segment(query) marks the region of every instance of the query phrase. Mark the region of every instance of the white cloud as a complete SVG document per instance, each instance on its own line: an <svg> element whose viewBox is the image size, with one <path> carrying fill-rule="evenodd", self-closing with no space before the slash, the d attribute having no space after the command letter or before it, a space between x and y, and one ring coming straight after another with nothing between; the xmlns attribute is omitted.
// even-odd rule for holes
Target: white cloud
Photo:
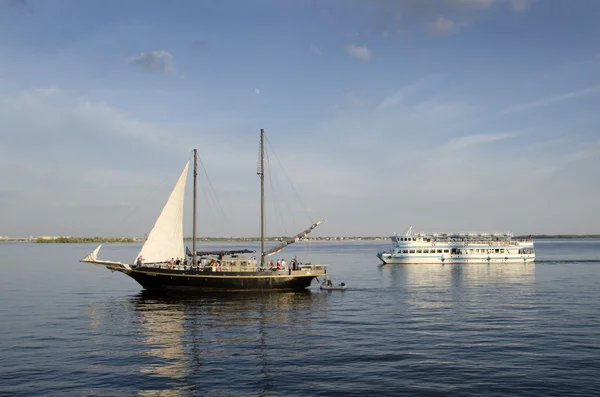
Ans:
<svg viewBox="0 0 600 397"><path fill-rule="evenodd" d="M521 129L484 133L479 131L499 128L497 121L490 120L494 109L488 109L476 98L471 103L444 96L441 87L433 86L432 92L424 91L426 78L382 102L390 111L339 112L335 119L319 127L320 144L315 155L328 163L322 184L316 193L317 213L324 213L330 225L341 226L341 230L353 230L358 224L365 235L390 233L411 223L422 229L470 230L474 229L509 230L519 233L561 233L567 230L576 233L593 232L600 215L594 208L594 200L600 200L600 188L589 183L600 164L597 148L584 152L556 145L552 148L545 147L546 141L538 134L552 134L547 128ZM573 152L569 157L579 159L567 167L555 166L556 152ZM336 186L344 186L338 191L327 187L336 180L342 181ZM547 213L557 213L557 220L547 220ZM581 220L582 213L593 213L591 219ZM353 212L352 223L344 217L349 212ZM322 162L315 162L315 166L323 167ZM335 175L327 171L337 170Z"/></svg>
<svg viewBox="0 0 600 397"><path fill-rule="evenodd" d="M510 0L510 4L511 8L514 12L520 13L525 11L531 7L535 0Z"/></svg>
<svg viewBox="0 0 600 397"><path fill-rule="evenodd" d="M55 87L10 94L0 93L0 123L5 131L0 148L0 169L11 169L0 184L0 217L5 235L59 234L68 235L141 235L149 230L192 148L199 147L200 156L221 199L220 204L228 210L228 216L239 224L236 235L253 235L256 229L255 209L247 199L247 192L258 188L252 171L246 174L242 170L255 169L257 136L230 131L219 124L216 129L211 119L203 120L202 125L178 126L154 123L135 118L114 106L85 98L75 98ZM222 213L210 207L205 215L205 235L224 235ZM215 202L214 193L208 194L200 192L199 200ZM136 213L125 223L121 222L134 208ZM207 186L205 175L200 171L201 185Z"/></svg>
<svg viewBox="0 0 600 397"><path fill-rule="evenodd" d="M429 29L432 33L440 35L448 34L454 31L455 27L455 23L451 20L446 18L443 16L438 16L438 18L434 21L429 24Z"/></svg>
<svg viewBox="0 0 600 397"><path fill-rule="evenodd" d="M372 58L372 54L369 48L365 45L357 45L351 44L346 47L348 54L356 58L366 61L370 60Z"/></svg>
<svg viewBox="0 0 600 397"><path fill-rule="evenodd" d="M418 92L430 87L434 85L440 81L444 78L444 74L435 74L426 77L414 83L400 88L392 95L383 99L380 103L378 107L380 109L384 109L402 102L404 100L408 97Z"/></svg>
<svg viewBox="0 0 600 397"><path fill-rule="evenodd" d="M368 100L360 97L353 93L345 94L342 102L334 105L334 109L338 110L353 109L365 107L369 104Z"/></svg>
<svg viewBox="0 0 600 397"><path fill-rule="evenodd" d="M527 11L535 0L375 0L363 0L373 7L377 13L394 16L386 19L391 22L386 25L380 22L385 19L380 16L376 17L377 28L384 32L394 31L404 37L412 31L421 31L424 27L430 33L438 35L449 34L470 25L482 15L498 6L508 7L512 12L521 13Z"/></svg>
<svg viewBox="0 0 600 397"><path fill-rule="evenodd" d="M570 154L564 157L564 163L571 163L588 159L594 157L600 158L600 140L587 144L585 148Z"/></svg>
<svg viewBox="0 0 600 397"><path fill-rule="evenodd" d="M311 206L314 216L327 218L327 224L315 231L315 235L385 235L411 222L420 229L511 229L516 232L588 232L598 225L600 214L594 210L600 197L600 190L591 182L600 166L599 143L574 142L570 136L568 149L556 143L553 151L541 146L541 140L517 130L483 134L479 131L498 131L497 121L485 121L489 113L480 99L449 98L436 83L442 76L434 74L400 90L386 102L389 112L366 106L366 100L352 93L344 98L356 111L332 112L332 117L320 125L285 126L279 134L273 126L271 138L287 170L280 187L292 181L303 202ZM188 149L199 145L202 158L236 235L256 235L257 201L247 198L259 196L255 174L257 134L251 132L233 136L226 128L213 129L209 119L185 129L138 119L111 105L84 98L75 98L55 87L10 95L0 93L0 122L6 132L0 150L0 168L10 169L0 184L0 217L6 234L141 235L149 230L183 165ZM202 235L226 234L214 208L203 205ZM291 233L304 226L303 220L286 226ZM140 203L144 206L123 221ZM280 196L278 202L295 203ZM270 233L277 234L271 223Z"/></svg>
<svg viewBox="0 0 600 397"><path fill-rule="evenodd" d="M486 134L477 134L455 138L454 138L447 143L436 150L440 152L454 152L468 148L472 146L484 144L513 137L517 134L514 133L490 133Z"/></svg>
<svg viewBox="0 0 600 397"><path fill-rule="evenodd" d="M129 63L148 71L170 74L175 72L175 69L173 57L169 52L161 50L159 51L153 51L143 52L139 55L130 59Z"/></svg>
<svg viewBox="0 0 600 397"><path fill-rule="evenodd" d="M310 44L309 49L312 52L320 56L322 55L322 52L320 48L313 44Z"/></svg>
<svg viewBox="0 0 600 397"><path fill-rule="evenodd" d="M515 112L533 109L553 105L555 104L572 100L582 97L600 94L600 86L593 86L584 89L573 91L567 93L551 96L538 100L518 104L509 107L500 113L505 114Z"/></svg>
<svg viewBox="0 0 600 397"><path fill-rule="evenodd" d="M260 95L261 92L260 89L256 88L255 87L254 91L256 95Z"/></svg>

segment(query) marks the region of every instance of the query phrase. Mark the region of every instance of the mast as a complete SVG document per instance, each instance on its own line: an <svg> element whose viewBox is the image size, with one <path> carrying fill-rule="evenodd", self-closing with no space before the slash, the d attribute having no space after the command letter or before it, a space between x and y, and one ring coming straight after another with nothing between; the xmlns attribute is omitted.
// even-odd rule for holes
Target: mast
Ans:
<svg viewBox="0 0 600 397"><path fill-rule="evenodd" d="M261 129L260 136L260 168L258 174L261 180L261 208L260 231L261 251L260 264L261 269L264 264L265 253L264 242L265 227L264 222L264 129Z"/></svg>
<svg viewBox="0 0 600 397"><path fill-rule="evenodd" d="M196 266L196 200L197 192L196 194L197 182L197 149L194 149L193 152L194 159L193 182L193 230L192 253L192 266Z"/></svg>

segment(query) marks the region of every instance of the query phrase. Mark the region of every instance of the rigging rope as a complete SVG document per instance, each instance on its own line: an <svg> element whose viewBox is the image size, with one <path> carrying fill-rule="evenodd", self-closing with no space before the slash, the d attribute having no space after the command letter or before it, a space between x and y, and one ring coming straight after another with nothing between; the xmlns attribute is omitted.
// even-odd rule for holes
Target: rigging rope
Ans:
<svg viewBox="0 0 600 397"><path fill-rule="evenodd" d="M312 224L314 221L310 215L310 214L303 202L299 194L293 185L290 178L289 177L271 144L267 137L265 135L265 140L266 140L269 147L278 163L280 167L280 168L287 179L290 186L295 195L299 202L303 210Z"/></svg>
<svg viewBox="0 0 600 397"><path fill-rule="evenodd" d="M287 235L287 230L283 221L283 216L280 208L278 204L280 202L276 198L277 196L275 190L277 189L277 185L273 181L273 173L269 171L268 175L269 183L269 187L271 191L272 202L274 209L275 219L275 223L279 225L284 230L284 234ZM265 156L268 168L273 169L270 164L270 158L267 151L265 152Z"/></svg>
<svg viewBox="0 0 600 397"><path fill-rule="evenodd" d="M305 213L311 224L315 223L306 207L303 202L299 194L291 181L291 179L285 170L282 163L276 153L268 138L265 135L265 139L269 148L276 160L279 165L279 169L281 169L297 199L301 206L304 213ZM309 259L312 263L310 241L303 239L305 252L308 252ZM297 223L293 220L292 218L293 223ZM286 206L290 212L289 207ZM265 151L266 154L269 151ZM271 185L275 185L272 182ZM271 175L271 173L268 174Z"/></svg>
<svg viewBox="0 0 600 397"><path fill-rule="evenodd" d="M223 217L225 225L224 226L226 232L231 239L233 236L228 219L220 203L220 201L213 186L209 176L206 168L199 154L198 156L198 160L208 183L209 188L208 192L205 190L205 196L215 201L219 215Z"/></svg>

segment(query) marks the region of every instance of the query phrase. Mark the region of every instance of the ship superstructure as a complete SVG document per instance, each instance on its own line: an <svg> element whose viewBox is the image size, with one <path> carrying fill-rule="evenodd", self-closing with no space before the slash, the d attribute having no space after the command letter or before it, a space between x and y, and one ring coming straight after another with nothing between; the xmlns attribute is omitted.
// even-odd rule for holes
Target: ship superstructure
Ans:
<svg viewBox="0 0 600 397"><path fill-rule="evenodd" d="M532 238L519 239L515 238L512 233L450 233L438 234L412 233L412 226L405 235L395 235L391 236L392 246L390 250L380 252L376 255L386 264L421 263L498 263L533 262L535 258L534 246Z"/></svg>

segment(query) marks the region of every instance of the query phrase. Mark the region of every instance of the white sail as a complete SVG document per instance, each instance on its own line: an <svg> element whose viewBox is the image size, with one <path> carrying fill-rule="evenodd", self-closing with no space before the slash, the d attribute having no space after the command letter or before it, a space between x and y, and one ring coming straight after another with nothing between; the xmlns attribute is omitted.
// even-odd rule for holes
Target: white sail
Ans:
<svg viewBox="0 0 600 397"><path fill-rule="evenodd" d="M97 256L99 251L103 244L101 244L84 258L79 261L94 264L103 265L111 270L116 271L128 271L132 269L129 265L114 261L100 260Z"/></svg>
<svg viewBox="0 0 600 397"><path fill-rule="evenodd" d="M183 229L183 213L185 188L189 164L188 160L169 198L136 259L137 260L141 255L143 263L148 263L167 262L172 258L184 258Z"/></svg>
<svg viewBox="0 0 600 397"><path fill-rule="evenodd" d="M99 251L102 246L102 244L101 244L89 254L87 256L80 260L80 262L88 262L93 263L98 261L97 255Z"/></svg>

